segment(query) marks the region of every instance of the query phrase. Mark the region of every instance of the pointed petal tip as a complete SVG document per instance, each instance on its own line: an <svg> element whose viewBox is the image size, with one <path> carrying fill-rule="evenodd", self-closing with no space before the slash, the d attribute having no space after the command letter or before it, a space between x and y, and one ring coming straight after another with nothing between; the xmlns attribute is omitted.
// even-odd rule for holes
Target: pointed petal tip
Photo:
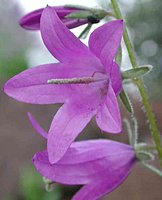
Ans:
<svg viewBox="0 0 162 200"><path fill-rule="evenodd" d="M52 7L47 4L45 8L47 8L51 9Z"/></svg>
<svg viewBox="0 0 162 200"><path fill-rule="evenodd" d="M57 158L52 155L51 154L49 151L49 160L50 164L54 164L58 162L61 158Z"/></svg>
<svg viewBox="0 0 162 200"><path fill-rule="evenodd" d="M122 127L118 125L116 127L112 127L114 128L108 131L106 130L103 131L108 132L112 134L121 134L123 131Z"/></svg>
<svg viewBox="0 0 162 200"><path fill-rule="evenodd" d="M52 142L52 145L51 142L51 138L48 136L51 134L48 134L47 143L47 147L48 157L50 164L54 164L58 162L60 160L64 154L64 151L63 153L59 151L56 149L55 148Z"/></svg>
<svg viewBox="0 0 162 200"><path fill-rule="evenodd" d="M115 134L119 134L123 133L122 123L120 122L113 123L113 126L103 126L102 124L102 127L98 120L98 118L96 115L96 119L97 123L101 130L107 133Z"/></svg>
<svg viewBox="0 0 162 200"><path fill-rule="evenodd" d="M122 124L123 123L120 122L116 123L116 127L115 124L113 128L111 131L112 134L119 134L123 132L122 125Z"/></svg>
<svg viewBox="0 0 162 200"><path fill-rule="evenodd" d="M19 21L18 20L19 25L23 28L26 28L26 15L22 17L21 17Z"/></svg>
<svg viewBox="0 0 162 200"><path fill-rule="evenodd" d="M9 80L3 85L2 89L5 94L9 96L10 96L9 92L8 91Z"/></svg>
<svg viewBox="0 0 162 200"><path fill-rule="evenodd" d="M117 29L121 29L122 28L123 30L124 26L124 20L120 19L118 20L114 20L110 22L107 23L112 24L113 27L114 25Z"/></svg>
<svg viewBox="0 0 162 200"><path fill-rule="evenodd" d="M44 15L46 13L51 11L52 7L47 4L44 8L42 12L42 14L40 19L40 23L41 23L42 15Z"/></svg>
<svg viewBox="0 0 162 200"><path fill-rule="evenodd" d="M56 153L51 150L52 149L48 147L48 143L47 145L47 149L49 162L51 164L55 164L56 163L64 156L65 152L63 153L59 153L57 150L57 153Z"/></svg>
<svg viewBox="0 0 162 200"><path fill-rule="evenodd" d="M39 160L39 154L40 152L36 153L35 153L32 159L32 162L36 168L36 164Z"/></svg>
<svg viewBox="0 0 162 200"><path fill-rule="evenodd" d="M14 82L13 81L14 77L10 79L3 85L3 92L8 96L14 99L15 100L22 102L24 102L20 100L17 96L16 94L15 96L15 91Z"/></svg>
<svg viewBox="0 0 162 200"><path fill-rule="evenodd" d="M35 162L37 157L36 154L35 154L32 159L33 165Z"/></svg>
<svg viewBox="0 0 162 200"><path fill-rule="evenodd" d="M117 127L116 126L116 130L115 128L114 131L111 133L116 134L121 134L123 131L121 126Z"/></svg>
<svg viewBox="0 0 162 200"><path fill-rule="evenodd" d="M2 87L2 90L5 94L5 88L6 82Z"/></svg>
<svg viewBox="0 0 162 200"><path fill-rule="evenodd" d="M24 27L24 21L22 17L18 22L21 27Z"/></svg>
<svg viewBox="0 0 162 200"><path fill-rule="evenodd" d="M117 23L119 27L120 25L123 29L124 24L124 20L122 19L118 20L116 20L116 25Z"/></svg>
<svg viewBox="0 0 162 200"><path fill-rule="evenodd" d="M69 145L64 149L63 150L53 146L53 145L49 143L49 136L47 139L47 149L49 162L50 164L54 164L61 160L65 154L69 147Z"/></svg>
<svg viewBox="0 0 162 200"><path fill-rule="evenodd" d="M124 20L122 19L118 21L120 21L120 23L124 23Z"/></svg>
<svg viewBox="0 0 162 200"><path fill-rule="evenodd" d="M50 9L55 10L52 8L55 8L47 4L44 9L44 11L47 10L52 10Z"/></svg>
<svg viewBox="0 0 162 200"><path fill-rule="evenodd" d="M122 25L122 29L124 26L124 20L119 20L121 25Z"/></svg>

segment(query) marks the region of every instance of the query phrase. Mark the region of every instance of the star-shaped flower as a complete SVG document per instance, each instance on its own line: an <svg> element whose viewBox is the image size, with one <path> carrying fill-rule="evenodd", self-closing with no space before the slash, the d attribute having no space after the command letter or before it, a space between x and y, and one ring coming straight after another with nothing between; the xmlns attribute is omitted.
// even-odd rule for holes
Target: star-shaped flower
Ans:
<svg viewBox="0 0 162 200"><path fill-rule="evenodd" d="M52 9L56 12L58 16L65 25L70 29L80 26L84 24L88 23L88 19L70 19L66 18L66 16L75 12L82 11L83 9L69 7L67 6L55 6L50 9ZM41 8L36 10L35 10L27 14L20 19L20 24L24 29L31 30L39 30L40 28L40 21L42 13L44 9L45 8Z"/></svg>
<svg viewBox="0 0 162 200"><path fill-rule="evenodd" d="M21 73L12 78L5 84L4 89L5 93L17 100L28 103L37 104L45 104L64 103L55 116L52 122L48 136L47 147L50 162L54 163L61 159L71 144L79 134L94 116L99 127L104 131L113 133L117 133L121 132L121 119L120 112L117 100L117 96L121 90L122 84L120 71L118 65L114 62L114 58L118 50L121 40L123 32L123 20L117 20L109 22L95 30L91 35L89 41L89 48L82 43L78 38L73 35L61 21L54 10L50 7L46 7L43 12L41 18L40 29L44 43L53 56L58 59L61 63L43 65L32 68Z"/></svg>

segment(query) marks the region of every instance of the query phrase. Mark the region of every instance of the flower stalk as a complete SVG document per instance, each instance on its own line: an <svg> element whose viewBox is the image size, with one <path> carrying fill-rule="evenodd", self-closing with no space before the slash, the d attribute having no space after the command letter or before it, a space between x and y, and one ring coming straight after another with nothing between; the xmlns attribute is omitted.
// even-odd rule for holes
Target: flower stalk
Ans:
<svg viewBox="0 0 162 200"><path fill-rule="evenodd" d="M136 84L139 90L146 113L147 116L149 121L150 127L150 128L155 145L158 152L161 163L161 167L162 165L162 151L161 138L156 122L155 117L152 111L151 106L148 100L148 96L143 82L139 77L137 80L136 78ZM129 56L131 63L133 68L138 68L137 62L135 57L134 50L129 37L128 32L126 27L124 33L123 37ZM111 0L112 6L113 8L117 19L123 19L120 9L116 0Z"/></svg>

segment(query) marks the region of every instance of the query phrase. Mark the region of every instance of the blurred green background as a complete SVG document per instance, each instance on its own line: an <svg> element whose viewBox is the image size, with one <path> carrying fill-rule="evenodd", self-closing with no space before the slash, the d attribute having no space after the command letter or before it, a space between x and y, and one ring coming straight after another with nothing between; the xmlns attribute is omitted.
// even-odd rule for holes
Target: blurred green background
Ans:
<svg viewBox="0 0 162 200"><path fill-rule="evenodd" d="M0 199L5 200L68 200L77 191L78 187L71 187L56 185L52 192L46 192L44 183L40 175L37 173L32 165L31 159L34 153L45 148L45 141L34 132L27 118L26 112L31 111L34 115L44 127L47 131L54 113L57 111L58 105L42 106L38 106L28 105L15 101L3 94L1 89L0 94L0 133L1 137L0 142ZM137 57L140 65L146 64L150 64L154 66L153 71L148 75L144 77L145 82L147 86L151 103L159 124L159 128L162 132L162 124L160 123L162 119L162 42L162 26L161 22L162 16L162 0L147 0L131 1L121 0L120 4L126 19L126 23L129 27L129 31L135 48ZM24 30L19 26L18 22L20 18L27 10L22 6L25 1L19 0L0 0L0 84L2 88L5 81L16 74L28 68L28 67L53 61L56 62L49 54L41 42L39 32L29 32ZM107 197L102 199L114 200L118 199L123 200L129 199L134 200L161 200L161 179L137 164L134 170L125 183ZM150 142L149 133L144 112L141 112L142 108L136 89L130 85L126 87L132 99L136 114L138 118L140 134L140 140ZM117 136L113 136L102 133L96 126L94 120L85 130L80 139L104 137L117 140L124 142L128 142L127 135L123 134ZM122 65L125 67L130 67L125 50L124 52L124 60ZM104 6L104 9L109 9L107 1L98 1L99 6ZM125 109L121 106L123 116L127 116ZM83 26L78 29L74 30L78 35L79 31L83 29ZM91 0L87 3L91 6ZM30 9L32 9L32 0L31 5ZM39 9L39 2L37 7Z"/></svg>

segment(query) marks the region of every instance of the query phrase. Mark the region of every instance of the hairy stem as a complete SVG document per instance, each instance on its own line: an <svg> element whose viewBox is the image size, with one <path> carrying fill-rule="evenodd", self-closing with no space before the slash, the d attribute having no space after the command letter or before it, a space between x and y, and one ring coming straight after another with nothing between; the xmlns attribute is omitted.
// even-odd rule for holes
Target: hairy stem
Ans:
<svg viewBox="0 0 162 200"><path fill-rule="evenodd" d="M151 106L148 100L148 96L143 82L140 78L136 79L136 84L139 90L146 113L150 126L150 128L155 145L158 152L161 163L161 167L162 165L162 152L161 137L158 129L157 126L155 118L151 108ZM135 56L134 50L129 37L128 32L126 27L123 35L125 44L126 45L130 60L133 68L137 68L138 67L137 62ZM113 8L117 19L123 19L120 9L116 0L111 0L112 6Z"/></svg>

